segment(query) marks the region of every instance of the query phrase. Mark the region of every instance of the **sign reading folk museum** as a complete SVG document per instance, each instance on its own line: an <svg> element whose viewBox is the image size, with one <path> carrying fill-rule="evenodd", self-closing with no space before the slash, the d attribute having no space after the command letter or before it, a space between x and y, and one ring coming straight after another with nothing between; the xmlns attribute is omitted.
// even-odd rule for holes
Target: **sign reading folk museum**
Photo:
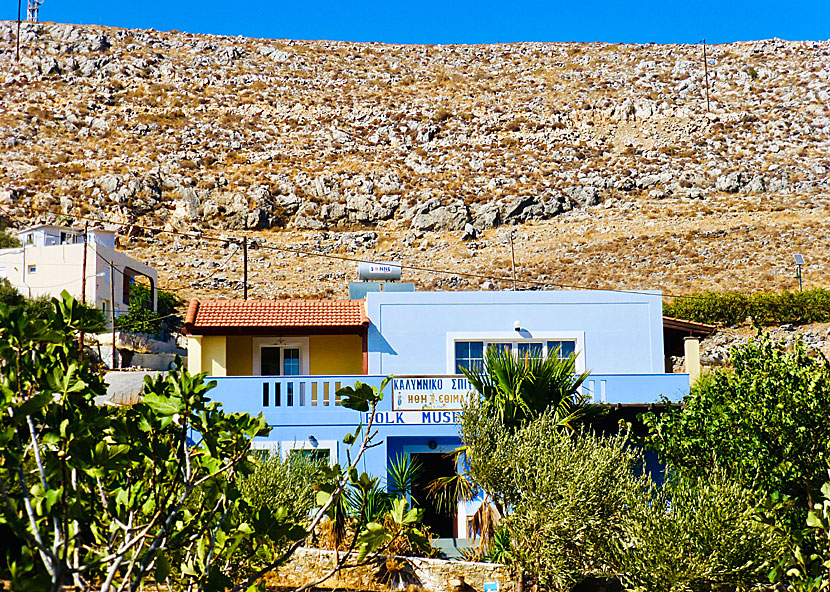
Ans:
<svg viewBox="0 0 830 592"><path fill-rule="evenodd" d="M464 376L449 376L407 376L395 377L393 381L393 409L397 411L416 410L461 411L464 401L471 389L469 382Z"/></svg>
<svg viewBox="0 0 830 592"><path fill-rule="evenodd" d="M433 411L426 410L422 411L409 411L377 412L373 415L369 412L364 413L364 424L368 425L370 419L374 426L401 425L437 425L456 424L460 422L461 415L461 411Z"/></svg>

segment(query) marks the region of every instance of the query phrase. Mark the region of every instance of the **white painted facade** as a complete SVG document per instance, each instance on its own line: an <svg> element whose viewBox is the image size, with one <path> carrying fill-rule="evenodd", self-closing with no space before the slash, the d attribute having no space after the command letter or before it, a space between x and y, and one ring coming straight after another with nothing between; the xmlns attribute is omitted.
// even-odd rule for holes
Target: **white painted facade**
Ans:
<svg viewBox="0 0 830 592"><path fill-rule="evenodd" d="M157 273L155 269L114 249L114 232L100 229L90 229L84 246L83 230L61 226L41 225L17 233L23 247L0 250L0 278L4 278L23 295L30 298L58 296L65 290L77 299L81 298L84 280L86 284L86 303L104 311L107 322L111 318L114 298L115 317L129 313L129 293L130 279L137 276L144 276L150 280L153 298L153 310L157 305ZM86 275L82 281L84 251L86 247Z"/></svg>

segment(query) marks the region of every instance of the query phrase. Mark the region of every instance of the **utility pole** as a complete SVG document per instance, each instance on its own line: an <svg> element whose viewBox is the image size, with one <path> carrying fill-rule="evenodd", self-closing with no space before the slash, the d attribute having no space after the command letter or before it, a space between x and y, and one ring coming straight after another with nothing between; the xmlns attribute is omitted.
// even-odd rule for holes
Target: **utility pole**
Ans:
<svg viewBox="0 0 830 592"><path fill-rule="evenodd" d="M112 346L112 369L117 369L118 367L116 342L115 313L115 294L114 283L115 281L114 276L115 270L113 262L109 260L110 270L110 288L111 304Z"/></svg>
<svg viewBox="0 0 830 592"><path fill-rule="evenodd" d="M87 279L86 275L87 269L88 228L88 222L85 221L83 237L83 247L81 283L81 303L86 305L86 291ZM79 357L83 359L84 335L83 329L79 333Z"/></svg>
<svg viewBox="0 0 830 592"><path fill-rule="evenodd" d="M512 228L509 232L509 238L511 251L512 271L513 288L514 292L517 288L516 283L516 275L515 256L513 240L513 233Z"/></svg>
<svg viewBox="0 0 830 592"><path fill-rule="evenodd" d="M18 8L17 27L16 50L16 62L19 63L20 61L20 34L21 20L22 0L18 0Z"/></svg>
<svg viewBox="0 0 830 592"><path fill-rule="evenodd" d="M248 255L247 236L243 236L243 299L247 301L248 295Z"/></svg>
<svg viewBox="0 0 830 592"><path fill-rule="evenodd" d="M704 37L703 42L703 51L704 63L705 75L706 97L707 113L711 112L710 111L709 89L708 74L708 62L706 52L706 41Z"/></svg>

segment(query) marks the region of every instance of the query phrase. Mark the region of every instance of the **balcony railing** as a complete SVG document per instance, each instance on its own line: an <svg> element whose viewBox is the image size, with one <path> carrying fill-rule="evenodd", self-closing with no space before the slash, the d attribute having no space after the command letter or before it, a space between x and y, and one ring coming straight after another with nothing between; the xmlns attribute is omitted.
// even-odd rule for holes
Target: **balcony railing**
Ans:
<svg viewBox="0 0 830 592"><path fill-rule="evenodd" d="M339 376L290 376L224 377L216 378L217 387L208 394L214 400L221 402L227 411L256 413L263 412L272 418L277 414L281 422L306 423L339 422L344 413L355 413L342 407L336 392L343 386L353 386L357 380L378 388L385 377L364 375ZM591 374L582 387L591 402L610 404L645 404L659 402L661 394L676 403L689 392L689 378L687 374ZM390 382L387 386L384 398L377 411L412 411L411 407L395 407L394 383ZM454 383L465 379L458 376L426 377L425 383L434 383L436 378ZM445 410L459 410L459 404L433 406L425 405L422 409Z"/></svg>
<svg viewBox="0 0 830 592"><path fill-rule="evenodd" d="M689 391L689 374L664 374L591 374L583 384L583 392L589 396L591 402L609 404L642 404L659 402L661 395L666 397L673 402L679 402Z"/></svg>

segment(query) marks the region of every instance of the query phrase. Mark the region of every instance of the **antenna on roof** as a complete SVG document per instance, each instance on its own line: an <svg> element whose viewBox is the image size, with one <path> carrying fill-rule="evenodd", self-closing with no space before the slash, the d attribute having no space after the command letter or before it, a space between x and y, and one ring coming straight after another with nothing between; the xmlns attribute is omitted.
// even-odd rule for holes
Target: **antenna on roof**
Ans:
<svg viewBox="0 0 830 592"><path fill-rule="evenodd" d="M38 13L40 5L43 3L43 0L28 0L27 9L27 21L32 22L38 22Z"/></svg>

